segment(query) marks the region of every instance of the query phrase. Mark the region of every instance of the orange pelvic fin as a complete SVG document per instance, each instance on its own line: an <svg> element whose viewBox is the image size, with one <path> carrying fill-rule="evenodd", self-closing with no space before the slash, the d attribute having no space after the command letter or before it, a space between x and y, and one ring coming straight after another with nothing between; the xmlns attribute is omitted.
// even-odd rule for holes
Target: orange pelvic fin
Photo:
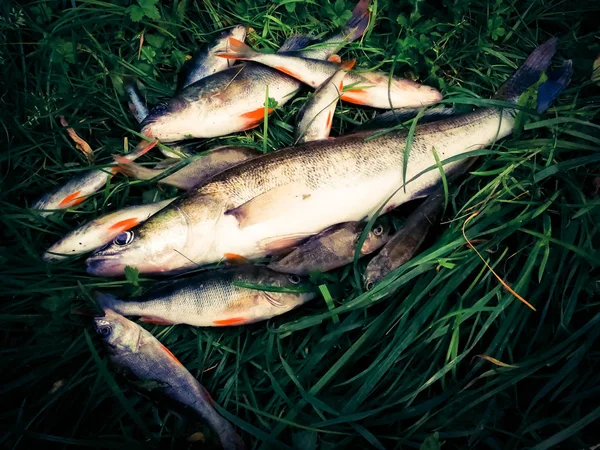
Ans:
<svg viewBox="0 0 600 450"><path fill-rule="evenodd" d="M226 326L239 325L247 322L247 319L243 317L236 317L232 318L220 320L217 320L213 321L213 324L219 326Z"/></svg>
<svg viewBox="0 0 600 450"><path fill-rule="evenodd" d="M232 253L226 253L225 252L224 257L228 262L238 264L250 264L250 260L238 254Z"/></svg>
<svg viewBox="0 0 600 450"><path fill-rule="evenodd" d="M143 316L145 317L140 317L140 321L145 323L149 323L159 325L171 325L174 323L172 322L158 317L148 316Z"/></svg>
<svg viewBox="0 0 600 450"><path fill-rule="evenodd" d="M139 222L137 218L130 218L118 222L109 227L109 230L122 232L134 227L139 224Z"/></svg>
<svg viewBox="0 0 600 450"><path fill-rule="evenodd" d="M332 54L334 55L329 56L328 61L337 63L341 63L342 61L340 56L336 54Z"/></svg>
<svg viewBox="0 0 600 450"><path fill-rule="evenodd" d="M62 208L67 208L67 207L76 205L82 202L85 199L82 197L77 198L80 195L81 191L75 191L77 192L71 194L67 196L62 200L61 201L58 206Z"/></svg>

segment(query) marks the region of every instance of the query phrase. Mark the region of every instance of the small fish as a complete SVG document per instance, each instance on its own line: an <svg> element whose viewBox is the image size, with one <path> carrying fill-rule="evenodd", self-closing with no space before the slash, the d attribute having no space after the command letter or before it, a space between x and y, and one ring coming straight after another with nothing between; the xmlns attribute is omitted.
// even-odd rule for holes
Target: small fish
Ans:
<svg viewBox="0 0 600 450"><path fill-rule="evenodd" d="M220 261L225 253L238 254L252 260L298 245L301 241L337 223L363 220L384 208L384 213L410 200L427 196L441 182L439 170L426 170L437 165L433 149L442 161L452 158L458 159L443 165L447 176L461 166L460 156L466 159L470 152L487 146L511 134L518 109L507 106L509 102L515 103L523 92L538 81L541 73L548 68L556 49L557 40L553 39L538 47L500 90L496 98L506 101L507 107L482 107L471 113L416 126L408 155L405 177L402 170L409 134L407 128L374 135L370 131L341 136L333 140L312 141L265 154L237 165L216 175L206 183L193 189L142 224L129 231L134 236L127 245L109 245L95 252L86 262L89 274L115 276L122 275L126 266L136 267L141 273L162 273L177 272ZM539 88L538 107L540 113L568 85L572 72L572 66L569 60Z"/></svg>
<svg viewBox="0 0 600 450"><path fill-rule="evenodd" d="M118 168L113 166L101 169L94 169L83 172L83 174L73 177L66 183L58 187L50 193L46 194L33 204L31 208L39 211L39 214L43 217L50 215L55 210L63 210L77 205L84 201L85 199L99 190L106 184L107 180L113 176L118 172ZM126 154L123 158L133 161L147 152L154 147L157 143L156 141L152 142L142 141L133 152Z"/></svg>
<svg viewBox="0 0 600 450"><path fill-rule="evenodd" d="M112 241L125 231L141 223L174 200L175 198L153 203L128 207L106 214L79 227L69 233L53 245L44 253L43 258L45 262L56 262L70 257L88 253L105 245Z"/></svg>
<svg viewBox="0 0 600 450"><path fill-rule="evenodd" d="M343 266L350 263L354 260L355 249L364 227L364 222L348 222L333 226L310 238L281 259L272 262L267 266L275 271L303 276L308 275L312 272L326 272ZM375 251L386 243L390 236L390 227L378 223L368 234L361 248L361 257Z"/></svg>
<svg viewBox="0 0 600 450"><path fill-rule="evenodd" d="M333 118L338 100L342 94L343 80L347 73L353 66L356 61L352 60L341 64L339 69L316 90L313 95L305 104L299 113L300 119L296 126L296 142L299 143L329 138Z"/></svg>
<svg viewBox="0 0 600 450"><path fill-rule="evenodd" d="M140 316L142 321L160 324L186 324L203 327L212 327L242 325L264 320L283 314L314 298L317 294L309 291L309 284L295 275L287 275L278 273L261 266L246 265L227 269L213 270L192 277L176 280L151 291L147 295L127 300L120 300L111 295L98 293L96 297L101 308L108 308L126 316ZM260 290L260 285L271 287L293 289L303 288L308 292L274 292L267 290ZM233 283L258 285L256 289L237 286ZM238 260L243 257L236 255L227 255L230 259Z"/></svg>
<svg viewBox="0 0 600 450"><path fill-rule="evenodd" d="M141 123L149 113L147 105L137 87L135 81L131 81L124 84L124 89L127 95L128 99L128 107L131 112L138 123Z"/></svg>
<svg viewBox="0 0 600 450"><path fill-rule="evenodd" d="M440 189L428 197L408 218L401 228L389 240L382 249L369 263L364 273L365 287L368 291L386 275L411 259L419 250L433 225L439 220L444 208L444 191Z"/></svg>
<svg viewBox="0 0 600 450"><path fill-rule="evenodd" d="M339 57L332 59L333 54L340 49L346 44L354 41L362 37L369 23L370 18L369 5L369 0L360 0L354 9L350 18L341 32L335 32L322 39L318 39L309 35L294 35L288 38L276 53L293 52L297 55L305 58L335 61L341 63Z"/></svg>
<svg viewBox="0 0 600 450"><path fill-rule="evenodd" d="M345 89L340 98L351 103L385 109L424 106L434 103L442 99L442 95L437 89L414 82L406 79L390 78L388 74L383 72L350 72L345 76L343 85ZM314 88L320 86L338 70L340 65L333 62L300 57L293 53L284 53L264 54L253 50L245 43L230 38L230 52L219 53L218 56L229 59L257 62L273 68L293 77Z"/></svg>
<svg viewBox="0 0 600 450"><path fill-rule="evenodd" d="M246 63L231 67L201 79L183 89L167 102L155 106L142 124L142 133L147 136L156 138L163 142L174 142L186 139L216 137L251 129L263 123L265 114L271 114L274 108L265 108L265 98L268 90L268 95L279 107L291 100L303 84L294 78L261 64ZM293 39L288 41L287 48L291 51L298 51L304 41ZM358 27L355 33L348 37L353 39L358 37Z"/></svg>
<svg viewBox="0 0 600 450"><path fill-rule="evenodd" d="M231 62L224 63L222 59L216 56L216 52L228 50L228 39L232 37L243 42L247 34L247 28L241 25L237 25L222 32L216 40L206 48L197 52L195 56L185 64L182 70L183 78L182 89L206 77L215 73L226 69L232 66Z"/></svg>
<svg viewBox="0 0 600 450"><path fill-rule="evenodd" d="M161 397L175 403L180 407L192 411L209 425L218 437L224 450L241 450L245 448L243 441L231 424L214 409L214 402L208 392L174 355L149 332L133 322L111 310L105 310L105 316L93 318L96 332L104 342L111 363L135 381L153 381L156 385L147 393L153 397Z"/></svg>
<svg viewBox="0 0 600 450"><path fill-rule="evenodd" d="M193 187L205 182L213 176L229 168L242 162L260 155L262 153L248 147L238 146L222 146L210 150L201 156L194 159L187 165L175 172L159 180L158 183L173 186L183 190L187 190ZM132 177L143 180L149 180L158 177L169 169L151 169L128 160L116 155L115 160L119 165L120 172Z"/></svg>

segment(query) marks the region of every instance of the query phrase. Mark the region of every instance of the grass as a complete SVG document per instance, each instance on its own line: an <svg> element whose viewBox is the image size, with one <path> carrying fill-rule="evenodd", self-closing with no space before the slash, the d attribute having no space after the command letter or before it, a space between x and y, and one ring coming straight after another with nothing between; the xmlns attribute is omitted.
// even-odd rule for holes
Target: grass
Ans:
<svg viewBox="0 0 600 450"><path fill-rule="evenodd" d="M357 66L388 70L442 88L447 102L466 107L483 104L532 49L552 34L560 37L559 58L573 58L575 73L570 87L544 116L526 115L522 131L478 153L481 161L457 187L451 187L443 225L438 226L424 251L365 293L350 266L321 277L325 298L266 323L227 329L201 329L185 326L149 328L209 390L223 412L243 433L251 448L398 448L583 449L599 443L600 398L598 205L600 88L590 82L593 61L600 50L597 22L600 7L593 2L548 0L406 2L373 1L373 22L362 40L342 50L342 58L357 58ZM203 424L182 418L136 394L110 370L86 318L71 314L71 309L91 304L91 293L97 289L135 290L128 281L89 277L80 260L56 266L45 266L39 254L62 234L101 213L126 205L166 198L175 191L117 176L103 191L71 211L40 219L26 208L33 199L89 166L85 156L73 147L57 118L62 115L94 149L97 165L109 163L111 154L122 151L124 136L135 142L138 128L125 106L122 78L135 74L145 86L150 105L171 94L184 58L225 26L239 22L254 28L247 41L257 48L274 49L293 33L322 33L336 29L345 21L352 2L266 2L261 0L188 2L56 1L27 3L5 2L0 5L0 95L2 244L0 250L3 405L0 444L4 448L202 448L185 440L197 431L210 433ZM266 127L205 142L207 148L232 141L271 151L293 142L293 118L306 97L306 92L272 114ZM333 134L347 134L375 112L341 103L334 120ZM461 235L463 223L475 212L464 231L496 273L538 310L534 313L502 286ZM393 214L396 224L408 213L406 207ZM138 59L140 36L145 40Z"/></svg>

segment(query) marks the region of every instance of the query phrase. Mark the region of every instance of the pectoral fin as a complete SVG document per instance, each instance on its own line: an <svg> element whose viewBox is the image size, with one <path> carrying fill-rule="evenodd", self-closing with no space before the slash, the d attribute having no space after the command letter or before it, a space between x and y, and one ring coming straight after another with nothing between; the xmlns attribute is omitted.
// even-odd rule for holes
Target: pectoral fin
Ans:
<svg viewBox="0 0 600 450"><path fill-rule="evenodd" d="M224 213L227 215L232 215L237 219L239 228L244 228L279 217L282 210L292 209L301 206L303 202L311 196L309 189L298 184L287 184L272 189L235 208L229 210Z"/></svg>

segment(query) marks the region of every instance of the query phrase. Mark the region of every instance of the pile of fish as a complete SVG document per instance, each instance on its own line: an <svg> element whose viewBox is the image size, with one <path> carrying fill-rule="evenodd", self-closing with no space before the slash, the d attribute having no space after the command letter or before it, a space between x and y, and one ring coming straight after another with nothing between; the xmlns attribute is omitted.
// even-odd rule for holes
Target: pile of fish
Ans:
<svg viewBox="0 0 600 450"><path fill-rule="evenodd" d="M519 96L536 83L550 65L558 41L551 39L538 47L497 92L495 106L464 113L439 106L426 108L443 98L436 89L383 73L356 68L354 61L343 61L334 53L362 36L369 22L368 0L360 0L344 30L318 41L308 36L291 36L276 53L261 53L244 44L247 28L238 25L227 31L191 61L180 90L165 103L148 110L134 83L126 86L130 109L140 124L145 138L132 153L115 157L111 167L88 171L41 198L33 207L44 215L75 206L102 188L117 173L176 187L182 192L178 197L150 204L136 205L106 214L72 231L46 251L43 258L50 263L94 251L86 261L88 273L101 276L122 276L128 266L148 275L179 275L210 264L227 262L226 267L162 281L138 298L120 299L107 293L97 293L97 302L106 315L94 318L96 330L106 344L111 361L135 378L159 382L156 391L193 411L209 424L226 450L245 446L231 425L214 410L211 397L174 356L147 331L123 316L133 316L154 324L185 324L202 327L235 326L264 320L283 314L317 297L306 275L338 269L360 257L378 252L365 267L364 284L369 289L414 256L444 211L444 195L433 149L441 160L454 159L443 166L450 179L464 171L472 160L467 153L489 145L513 132ZM244 146L223 146L201 153L184 140L228 135L258 126L273 109L265 94L280 106L291 100L304 84L315 90L298 115L294 145L266 155ZM350 135L329 137L338 100L368 107L388 110ZM571 80L571 61L554 72L538 88L538 113L543 112ZM394 233L385 215L405 202L428 197ZM134 161L153 148L161 149L166 158L152 169ZM413 136L402 123L418 115ZM269 263L251 263L260 259Z"/></svg>

